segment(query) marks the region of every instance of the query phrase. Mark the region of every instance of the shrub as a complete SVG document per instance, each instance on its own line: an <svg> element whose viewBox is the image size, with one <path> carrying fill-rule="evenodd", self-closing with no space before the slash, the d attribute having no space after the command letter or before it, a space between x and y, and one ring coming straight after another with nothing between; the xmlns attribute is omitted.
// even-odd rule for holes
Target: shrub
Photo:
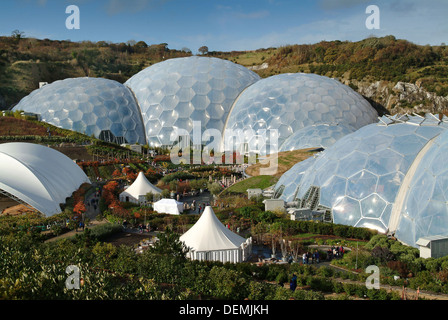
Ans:
<svg viewBox="0 0 448 320"><path fill-rule="evenodd" d="M250 281L249 285L248 296L247 298L250 300L262 300L266 299L267 296L272 295L276 287L270 284L264 282Z"/></svg>
<svg viewBox="0 0 448 320"><path fill-rule="evenodd" d="M210 271L209 277L211 284L212 292L211 292L213 296L219 299L242 299L246 298L249 294L248 285L248 281L243 277L241 273L221 267L213 267Z"/></svg>
<svg viewBox="0 0 448 320"><path fill-rule="evenodd" d="M107 223L107 224L100 225L90 228L91 233L91 236L100 241L104 240L110 236L116 233L118 233L122 231L122 225L118 224Z"/></svg>

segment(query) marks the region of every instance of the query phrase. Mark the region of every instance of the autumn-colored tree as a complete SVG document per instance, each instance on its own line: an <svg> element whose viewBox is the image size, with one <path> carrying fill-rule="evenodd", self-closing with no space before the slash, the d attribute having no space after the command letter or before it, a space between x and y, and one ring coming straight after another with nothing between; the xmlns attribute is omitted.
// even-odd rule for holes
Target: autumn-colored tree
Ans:
<svg viewBox="0 0 448 320"><path fill-rule="evenodd" d="M127 174L128 180L132 182L135 181L136 177L137 179L137 175L136 173L131 171L131 172Z"/></svg>
<svg viewBox="0 0 448 320"><path fill-rule="evenodd" d="M113 177L117 178L121 176L121 174L120 170L116 169L115 169L112 174L112 178Z"/></svg>
<svg viewBox="0 0 448 320"><path fill-rule="evenodd" d="M130 168L126 167L124 167L122 171L123 174L127 176L127 175L131 173L132 171Z"/></svg>
<svg viewBox="0 0 448 320"><path fill-rule="evenodd" d="M152 168L151 167L149 168L148 169L145 174L148 175L152 175L156 174L156 171Z"/></svg>
<svg viewBox="0 0 448 320"><path fill-rule="evenodd" d="M103 188L102 195L105 201L106 205L110 206L110 204L114 202L116 199L116 194L118 190L118 182L114 181L109 181Z"/></svg>
<svg viewBox="0 0 448 320"><path fill-rule="evenodd" d="M73 212L79 215L80 215L86 211L86 207L83 201L79 201L79 203L78 201L74 207Z"/></svg>
<svg viewBox="0 0 448 320"><path fill-rule="evenodd" d="M209 50L207 46L202 46L197 50L203 55L207 54Z"/></svg>

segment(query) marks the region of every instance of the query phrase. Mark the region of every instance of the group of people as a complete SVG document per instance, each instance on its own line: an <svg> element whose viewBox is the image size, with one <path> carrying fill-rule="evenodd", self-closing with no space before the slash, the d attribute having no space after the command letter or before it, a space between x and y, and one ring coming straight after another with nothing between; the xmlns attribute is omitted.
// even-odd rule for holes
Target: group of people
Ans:
<svg viewBox="0 0 448 320"><path fill-rule="evenodd" d="M302 260L303 264L309 264L310 260L311 259L312 259L311 262L314 263L319 263L320 261L320 256L318 251L316 249L313 253L307 252L304 253L302 257Z"/></svg>
<svg viewBox="0 0 448 320"><path fill-rule="evenodd" d="M143 233L144 231L149 232L151 231L150 223L148 222L146 225L142 224L140 224L137 226L138 230L139 233ZM127 231L127 229L129 226L129 222L126 220L124 220L122 224L124 232L125 231ZM131 227L132 229L132 226Z"/></svg>
<svg viewBox="0 0 448 320"><path fill-rule="evenodd" d="M192 210L196 213L202 213L205 208L205 207L210 205L210 203L202 203L196 204L196 200L193 200L191 207L191 211Z"/></svg>
<svg viewBox="0 0 448 320"><path fill-rule="evenodd" d="M341 257L342 258L345 252L343 246L338 246L334 247L334 246L327 250L327 258L328 260L332 260L333 258L337 258Z"/></svg>

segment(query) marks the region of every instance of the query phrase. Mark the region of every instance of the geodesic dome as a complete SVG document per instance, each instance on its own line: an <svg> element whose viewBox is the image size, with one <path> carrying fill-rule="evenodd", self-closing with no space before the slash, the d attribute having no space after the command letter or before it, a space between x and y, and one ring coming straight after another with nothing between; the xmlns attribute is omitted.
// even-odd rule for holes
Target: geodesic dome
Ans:
<svg viewBox="0 0 448 320"><path fill-rule="evenodd" d="M59 204L65 203L66 197L71 196L74 191L78 189L81 184L90 182L88 178L79 166L66 156L58 151L41 145L29 143L5 143L0 145L0 192L10 197L26 203L46 215L49 216L62 212Z"/></svg>
<svg viewBox="0 0 448 320"><path fill-rule="evenodd" d="M296 164L290 169L283 174L279 179L274 187L274 198L278 199L282 199L286 202L290 202L294 201L303 176L306 172L314 163L316 158L312 156Z"/></svg>
<svg viewBox="0 0 448 320"><path fill-rule="evenodd" d="M335 124L317 124L308 126L297 131L287 138L279 148L279 152L285 151L289 151L312 148L327 148L334 144L338 140L344 136L355 131L356 131L353 127Z"/></svg>
<svg viewBox="0 0 448 320"><path fill-rule="evenodd" d="M446 130L448 123L432 121L429 115L427 119L417 116L408 116L399 118L385 118L377 124L371 124L343 137L317 157L313 165L302 175L295 197L307 204L311 203L308 198L312 195L317 197L316 205L331 210L334 223L377 229L381 232L386 232L389 227L389 221L394 203L398 192L409 169L420 152L430 140ZM295 176L291 175L289 179L294 180Z"/></svg>
<svg viewBox="0 0 448 320"><path fill-rule="evenodd" d="M446 131L433 139L427 149L415 165L415 172L413 172L409 183L404 186L406 195L401 206L397 208L397 214L399 214L395 231L395 236L405 243L412 246L417 247L416 241L422 237L442 235L444 236L448 235L448 168L445 163L448 158L448 131Z"/></svg>
<svg viewBox="0 0 448 320"><path fill-rule="evenodd" d="M356 130L366 125L377 121L378 114L374 108L359 94L347 86L334 79L314 74L296 73L289 73L272 76L261 80L252 85L243 92L235 103L227 122L226 129L255 131L262 130L278 130L276 149L290 136L297 131L305 127L321 123L338 124L352 127ZM266 151L266 146L259 146L262 154ZM251 136L246 135L246 140L250 143ZM275 146L275 142L271 141L271 145Z"/></svg>
<svg viewBox="0 0 448 320"><path fill-rule="evenodd" d="M110 142L120 143L136 143L145 144L145 134L140 111L131 91L123 85L116 81L100 78L81 77L83 78L71 78L54 82L34 91L20 101L13 109L39 114L40 120L62 128L67 129L94 136Z"/></svg>
<svg viewBox="0 0 448 320"><path fill-rule="evenodd" d="M170 59L153 65L141 71L132 77L125 83L134 93L141 108L148 141L151 146L172 145L176 137L174 128L183 129L192 137L193 121L200 121L201 134L205 129L216 129L222 132L229 112L235 100L244 89L260 79L257 74L242 66L223 59L193 56L191 57Z"/></svg>

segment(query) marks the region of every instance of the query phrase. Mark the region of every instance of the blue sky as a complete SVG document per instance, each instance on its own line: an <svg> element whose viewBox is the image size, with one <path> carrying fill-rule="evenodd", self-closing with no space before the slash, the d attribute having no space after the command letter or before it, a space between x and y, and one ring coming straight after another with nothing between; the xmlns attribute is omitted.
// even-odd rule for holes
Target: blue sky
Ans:
<svg viewBox="0 0 448 320"><path fill-rule="evenodd" d="M144 41L149 44L168 43L168 47L173 49L190 48L195 54L200 46L205 45L215 51L250 50L292 44L310 44L322 41L341 40L358 41L371 35L380 36L391 35L423 45L427 44L436 45L448 42L448 0L430 0L426 1L412 0L257 0L14 0L0 0L0 35L10 35L13 30L17 29L24 32L26 37L45 38L58 40L127 42L129 40ZM64 25L69 14L65 13L66 7L71 4L78 5L80 12L80 30L68 30ZM380 10L380 29L367 30L365 22L368 17L365 10L369 4L377 5Z"/></svg>

